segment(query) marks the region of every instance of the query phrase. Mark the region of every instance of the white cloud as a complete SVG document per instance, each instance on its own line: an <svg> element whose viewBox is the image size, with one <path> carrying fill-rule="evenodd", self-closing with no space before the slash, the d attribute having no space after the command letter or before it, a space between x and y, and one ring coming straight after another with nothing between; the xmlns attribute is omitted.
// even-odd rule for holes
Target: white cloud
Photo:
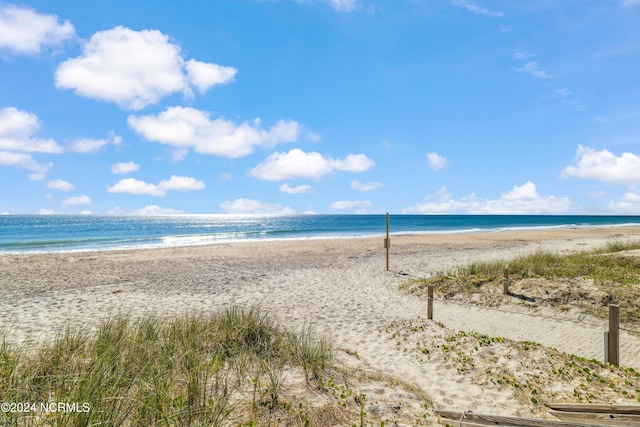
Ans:
<svg viewBox="0 0 640 427"><path fill-rule="evenodd" d="M48 170L50 166L49 167L41 165L40 163L33 159L31 155L23 153L17 153L4 151L0 151L0 165L11 166L15 166L27 169L36 172L40 172L44 173Z"/></svg>
<svg viewBox="0 0 640 427"><path fill-rule="evenodd" d="M236 68L223 66L215 64L201 62L191 59L185 65L188 77L191 82L202 94L215 85L225 84L232 82L238 70Z"/></svg>
<svg viewBox="0 0 640 427"><path fill-rule="evenodd" d="M107 187L107 191L111 193L144 194L155 196L165 196L168 191L191 191L204 189L205 185L203 182L191 177L173 175L169 180L160 181L157 185L133 178L122 179L117 183L112 186Z"/></svg>
<svg viewBox="0 0 640 427"><path fill-rule="evenodd" d="M158 184L158 188L164 191L188 191L201 190L205 188L205 184L203 182L192 177L182 176L178 176L172 175L169 180L163 180Z"/></svg>
<svg viewBox="0 0 640 427"><path fill-rule="evenodd" d="M117 163L112 165L111 168L111 172L115 174L125 174L137 171L140 167L140 165L134 162L120 162L122 163Z"/></svg>
<svg viewBox="0 0 640 427"><path fill-rule="evenodd" d="M221 118L211 119L209 113L188 107L172 107L157 115L137 116L131 115L128 119L129 125L138 133L148 140L165 144L180 149L192 148L197 153L214 155L231 158L236 158L250 154L258 146L273 146L279 143L297 141L302 127L295 121L279 121L273 126L267 130L261 128L259 119L254 120L253 124L246 122L239 124Z"/></svg>
<svg viewBox="0 0 640 427"><path fill-rule="evenodd" d="M337 170L351 172L362 172L372 167L375 163L363 154L349 154L343 159L337 159L325 158L322 154L315 152L311 152L307 153L299 149L293 149L286 153L280 152L272 153L265 161L259 164L249 172L249 175L263 180L278 181L296 178L318 178Z"/></svg>
<svg viewBox="0 0 640 427"><path fill-rule="evenodd" d="M0 49L7 49L16 53L32 55L40 53L45 46L55 46L75 36L74 26L68 21L60 23L57 16L53 15L40 14L32 9L9 4L0 7Z"/></svg>
<svg viewBox="0 0 640 427"><path fill-rule="evenodd" d="M448 159L434 152L427 154L428 163L430 168L435 171L439 171L443 169L447 166L448 162Z"/></svg>
<svg viewBox="0 0 640 427"><path fill-rule="evenodd" d="M32 136L40 127L40 122L38 118L35 114L20 110L12 107L0 109L0 150L4 150L28 152L55 153L61 153L63 150L53 139L39 139Z"/></svg>
<svg viewBox="0 0 640 427"><path fill-rule="evenodd" d="M626 7L633 6L639 6L640 4L640 0L622 0L622 4Z"/></svg>
<svg viewBox="0 0 640 427"><path fill-rule="evenodd" d="M452 0L452 4L458 7L460 7L474 14L492 17L500 17L504 15L504 13L499 11L493 11L483 7L477 5L467 0Z"/></svg>
<svg viewBox="0 0 640 427"><path fill-rule="evenodd" d="M131 213L135 215L158 215L179 214L184 213L184 211L170 208L164 208L157 205L148 205L143 208L132 211Z"/></svg>
<svg viewBox="0 0 640 427"><path fill-rule="evenodd" d="M89 205L93 202L92 201L89 196L85 195L80 195L82 196L70 197L66 199L65 199L62 206L66 208L66 207L84 205Z"/></svg>
<svg viewBox="0 0 640 427"><path fill-rule="evenodd" d="M161 98L176 92L191 93L190 83L194 84L201 92L216 84L221 84L229 81L230 68L195 61L185 63L179 46L170 42L168 36L157 30L134 31L121 25L112 29L95 33L84 46L82 56L65 61L56 69L55 80L57 88L74 90L79 95L115 103L124 109L139 110L150 104L157 103Z"/></svg>
<svg viewBox="0 0 640 427"><path fill-rule="evenodd" d="M572 204L568 198L560 198L553 196L542 196L538 194L534 183L529 181L521 186L514 186L511 191L502 194L500 198L495 200L478 198L474 193L457 200L453 199L445 188L441 188L436 194L425 196L425 202L402 210L402 213L409 214L421 213L426 214L458 213L481 214L557 214L566 213Z"/></svg>
<svg viewBox="0 0 640 427"><path fill-rule="evenodd" d="M625 194L619 201L615 202L609 202L607 208L619 214L632 214L636 215L640 213L640 194L636 192L630 191Z"/></svg>
<svg viewBox="0 0 640 427"><path fill-rule="evenodd" d="M69 151L80 153L91 153L99 151L102 147L109 143L113 143L118 146L122 138L113 134L110 138L97 139L85 138L78 139L72 142L69 147Z"/></svg>
<svg viewBox="0 0 640 427"><path fill-rule="evenodd" d="M295 210L289 207L284 207L279 204L266 203L251 199L241 198L235 199L237 200L223 202L220 206L221 212L232 214L296 214Z"/></svg>
<svg viewBox="0 0 640 427"><path fill-rule="evenodd" d="M538 62L532 61L534 62L529 62L522 67L514 69L515 71L529 74L537 78L546 79L552 78L552 76L548 74L545 70L540 69Z"/></svg>
<svg viewBox="0 0 640 427"><path fill-rule="evenodd" d="M71 191L75 189L75 185L70 182L64 180L56 179L58 180L54 180L50 181L47 185L47 188L56 189L56 190L65 191Z"/></svg>
<svg viewBox="0 0 640 427"><path fill-rule="evenodd" d="M574 177L586 179L592 179L604 182L631 185L640 183L640 156L627 152L625 152L618 156L607 150L597 151L591 148L579 145L573 163L565 168L562 172L562 177Z"/></svg>
<svg viewBox="0 0 640 427"><path fill-rule="evenodd" d="M372 203L369 201L365 201L356 200L352 201L336 201L329 204L331 209L341 210L368 207L372 206Z"/></svg>
<svg viewBox="0 0 640 427"><path fill-rule="evenodd" d="M359 181L355 180L350 183L350 187L355 190L364 192L371 191L372 191L379 188L383 186L383 184L379 182L375 182L363 183Z"/></svg>
<svg viewBox="0 0 640 427"><path fill-rule="evenodd" d="M308 185L299 185L294 187L290 187L288 183L284 183L286 184L282 184L279 188L279 191L288 194L296 194L309 193L313 192L312 186Z"/></svg>
<svg viewBox="0 0 640 427"><path fill-rule="evenodd" d="M108 138L97 139L85 138L81 138L76 140L71 143L68 149L70 151L78 153L91 153L99 151L102 147L110 143L116 145L120 145L122 141L122 137L117 135L113 132L111 132Z"/></svg>
<svg viewBox="0 0 640 427"><path fill-rule="evenodd" d="M363 172L373 167L375 163L369 158L363 154L348 154L344 160L337 159L329 161L333 169L342 171L353 172Z"/></svg>
<svg viewBox="0 0 640 427"><path fill-rule="evenodd" d="M155 184L151 184L144 181L133 178L127 178L121 180L112 186L107 187L107 191L111 193L143 194L146 194L154 196L163 196L167 193L158 188Z"/></svg>

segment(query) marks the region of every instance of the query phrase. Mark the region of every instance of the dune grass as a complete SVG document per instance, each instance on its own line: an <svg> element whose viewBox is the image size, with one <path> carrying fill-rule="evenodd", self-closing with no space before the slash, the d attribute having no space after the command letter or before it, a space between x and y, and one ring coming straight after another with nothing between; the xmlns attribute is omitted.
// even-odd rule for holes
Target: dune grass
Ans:
<svg viewBox="0 0 640 427"><path fill-rule="evenodd" d="M596 314L588 306L617 303L624 307L621 320L628 323L640 323L640 308L637 301L640 296L640 257L624 254L624 251L640 249L640 241L629 241L625 242L615 241L597 249L564 255L547 251L538 251L531 254L518 256L512 259L476 262L460 266L452 270L438 272L429 278L410 281L401 285L401 289L420 295L425 294L428 285L434 285L436 294L446 298L482 292L486 288L499 286L503 279L503 269L508 268L510 282L515 283L524 279L547 279L553 281L579 280L592 282L599 293L594 296L594 301L584 301L584 293L577 292L572 296L567 294L566 299L576 298L580 304L585 304L591 314ZM606 315L605 311L598 310L598 317Z"/></svg>
<svg viewBox="0 0 640 427"><path fill-rule="evenodd" d="M508 267L510 275L514 278L535 278L539 277L550 278L562 277L567 278L592 278L596 284L601 285L612 283L625 284L634 284L640 282L640 257L632 256L615 256L616 253L628 250L640 249L640 241L620 242L616 241L594 250L562 255L546 251L538 251L532 254L520 256L508 261L501 260L488 262L478 262L459 267L452 273L457 276L483 276L490 277L501 276L503 268Z"/></svg>
<svg viewBox="0 0 640 427"><path fill-rule="evenodd" d="M128 317L117 317L101 325L95 333L69 329L59 335L53 342L34 351L28 351L5 341L0 344L0 402L33 402L37 407L17 412L2 412L0 426L117 426L121 425L144 426L164 425L215 426L226 424L235 417L239 406L241 417L258 426L260 411L279 407L284 369L303 369L307 381L321 386L324 372L332 362L332 349L328 339L316 336L308 327L296 333L287 332L270 317L256 309L242 309L233 307L212 315L191 315L171 320L150 316L134 320ZM70 405L64 410L41 411L41 402L62 402Z"/></svg>

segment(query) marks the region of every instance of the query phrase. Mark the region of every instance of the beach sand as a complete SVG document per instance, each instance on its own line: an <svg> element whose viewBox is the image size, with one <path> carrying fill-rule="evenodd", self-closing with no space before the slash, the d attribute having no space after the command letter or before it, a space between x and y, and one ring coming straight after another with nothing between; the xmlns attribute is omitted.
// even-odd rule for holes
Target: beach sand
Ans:
<svg viewBox="0 0 640 427"><path fill-rule="evenodd" d="M316 331L328 334L338 349L346 350L343 362L373 368L415 384L428 393L437 407L507 415L539 415L543 413L518 404L511 389L489 386L468 373L459 372L447 357L416 357L415 344L458 331L469 331L521 341L534 341L562 352L602 360L604 321L569 312L532 311L519 304L501 312L485 307L435 301L434 320L422 329L430 331L429 337L418 338L412 335L400 343L397 338L407 333L403 326L426 319L426 299L398 291L398 285L412 278L423 278L458 265L480 260L505 259L542 249L562 253L586 250L608 242L640 239L640 227L609 227L605 228L538 230L479 233L405 235L391 236L390 271L385 271L385 252L381 238L333 239L243 242L205 246L142 250L0 256L0 323L10 339L32 347L46 341L67 325L82 325L89 328L114 315L154 313L168 315L217 310L228 305L259 306L293 328L311 324ZM621 360L624 365L640 368L640 336L621 331ZM480 371L515 363L506 347L503 354L493 354L486 366L476 365L474 369ZM571 390L558 390L557 398L570 397Z"/></svg>

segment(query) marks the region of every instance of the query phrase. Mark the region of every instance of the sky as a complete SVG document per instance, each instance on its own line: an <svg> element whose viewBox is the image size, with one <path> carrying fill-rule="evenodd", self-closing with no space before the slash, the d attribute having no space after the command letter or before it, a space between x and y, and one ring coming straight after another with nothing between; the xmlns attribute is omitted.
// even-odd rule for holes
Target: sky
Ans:
<svg viewBox="0 0 640 427"><path fill-rule="evenodd" d="M150 1L76 0L0 2L0 214L185 214L312 213L335 214L640 214L640 0L230 0Z"/></svg>

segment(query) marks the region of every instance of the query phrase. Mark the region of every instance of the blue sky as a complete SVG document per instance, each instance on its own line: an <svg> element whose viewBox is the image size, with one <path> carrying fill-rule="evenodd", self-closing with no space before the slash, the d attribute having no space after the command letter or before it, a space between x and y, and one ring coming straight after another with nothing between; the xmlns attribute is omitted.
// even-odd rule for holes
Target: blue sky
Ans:
<svg viewBox="0 0 640 427"><path fill-rule="evenodd" d="M0 213L369 213L640 214L640 0L294 0L136 1L59 1L0 2Z"/></svg>

